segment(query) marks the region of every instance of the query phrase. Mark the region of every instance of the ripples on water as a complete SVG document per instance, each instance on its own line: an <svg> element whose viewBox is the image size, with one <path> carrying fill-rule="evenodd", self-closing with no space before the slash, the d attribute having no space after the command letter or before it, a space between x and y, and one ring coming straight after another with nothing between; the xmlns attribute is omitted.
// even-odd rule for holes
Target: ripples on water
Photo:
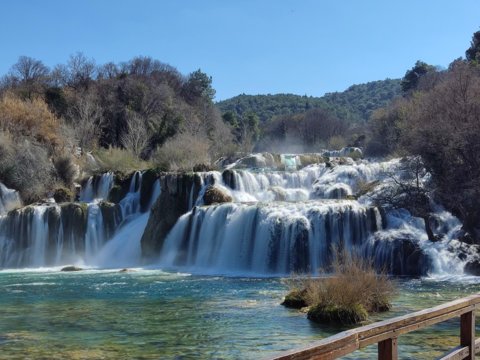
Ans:
<svg viewBox="0 0 480 360"><path fill-rule="evenodd" d="M113 270L92 270L70 273L60 273L57 268L40 270L0 271L0 351L2 359L42 358L50 359L243 359L268 357L279 351L291 349L343 330L339 328L322 326L310 323L302 313L279 306L286 288L280 279L212 277L139 269L124 273ZM433 279L399 280L399 294L395 300L393 312L373 318L377 320L436 305L480 290L478 278L444 278ZM458 344L458 319L400 337L400 355L404 358L434 358ZM351 358L373 358L377 347L370 347L365 350L357 352Z"/></svg>

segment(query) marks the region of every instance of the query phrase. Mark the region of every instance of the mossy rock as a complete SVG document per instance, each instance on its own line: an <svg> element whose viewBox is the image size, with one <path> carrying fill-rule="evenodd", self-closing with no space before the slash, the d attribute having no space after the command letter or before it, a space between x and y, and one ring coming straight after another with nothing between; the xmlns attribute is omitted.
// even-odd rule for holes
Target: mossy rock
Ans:
<svg viewBox="0 0 480 360"><path fill-rule="evenodd" d="M116 172L114 178L114 183L109 193L108 197L108 201L114 203L118 204L125 196L129 190L131 180L135 173L132 173L128 175L124 175L123 173Z"/></svg>
<svg viewBox="0 0 480 360"><path fill-rule="evenodd" d="M71 202L73 200L74 196L74 195L71 189L65 187L61 187L54 190L53 197L57 203Z"/></svg>
<svg viewBox="0 0 480 360"><path fill-rule="evenodd" d="M368 319L368 313L362 304L355 304L350 306L328 305L319 304L311 307L308 311L307 316L309 320L319 323L325 324L348 325L357 324Z"/></svg>
<svg viewBox="0 0 480 360"><path fill-rule="evenodd" d="M282 301L281 305L282 305L289 308L300 309L306 307L307 305L305 298L306 291L304 290L295 289L291 291L285 296L283 303Z"/></svg>
<svg viewBox="0 0 480 360"><path fill-rule="evenodd" d="M60 271L65 272L73 272L80 271L84 270L82 268L71 265L72 266L67 266L63 267Z"/></svg>
<svg viewBox="0 0 480 360"><path fill-rule="evenodd" d="M204 194L203 196L204 204L206 205L219 204L233 201L233 198L227 193L223 190L218 187L209 185L206 189Z"/></svg>
<svg viewBox="0 0 480 360"><path fill-rule="evenodd" d="M325 161L324 157L322 155L318 154L299 154L298 156L300 160L301 166L302 167L308 166L308 165L324 163Z"/></svg>
<svg viewBox="0 0 480 360"><path fill-rule="evenodd" d="M104 201L101 201L99 205L102 215L104 226L105 233L108 239L114 235L116 229L122 218L120 205Z"/></svg>

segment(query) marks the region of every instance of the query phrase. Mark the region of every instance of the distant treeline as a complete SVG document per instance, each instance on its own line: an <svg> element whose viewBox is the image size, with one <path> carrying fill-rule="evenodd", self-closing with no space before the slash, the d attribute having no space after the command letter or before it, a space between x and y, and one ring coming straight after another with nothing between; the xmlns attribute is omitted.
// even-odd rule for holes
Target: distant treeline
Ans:
<svg viewBox="0 0 480 360"><path fill-rule="evenodd" d="M356 122L367 121L373 111L386 105L394 98L402 94L400 79L387 79L385 80L375 81L357 85L350 86L347 90L340 92L328 93L321 97L303 96L291 94L259 95L246 95L244 94L222 101L216 103L223 113L230 111L239 117L252 112L258 116L261 123L267 122L271 120L276 116L283 115L296 114L307 111L311 109L318 108L328 111L340 119L350 122Z"/></svg>

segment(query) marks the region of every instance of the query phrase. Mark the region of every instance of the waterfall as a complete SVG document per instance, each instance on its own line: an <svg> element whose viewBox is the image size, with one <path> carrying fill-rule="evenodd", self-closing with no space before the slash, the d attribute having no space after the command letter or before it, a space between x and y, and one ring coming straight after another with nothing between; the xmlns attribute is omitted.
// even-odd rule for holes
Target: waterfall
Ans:
<svg viewBox="0 0 480 360"><path fill-rule="evenodd" d="M321 267L327 266L333 244L350 249L363 247L371 233L377 230L379 213L376 208L362 206L352 201L327 201L329 200L290 203L269 203L247 204L231 203L206 207L197 207L191 212L181 217L167 238L160 257L160 265L168 267L185 267L204 272L271 274L284 275L293 272L315 272Z"/></svg>
<svg viewBox="0 0 480 360"><path fill-rule="evenodd" d="M480 257L469 245L459 241L462 234L462 225L454 216L432 202L431 224L404 209L379 207L373 200L375 195L387 193L398 179L408 181L408 176L403 169L404 160L372 161L333 157L324 158L324 154L286 155L256 154L240 160L222 171L201 172L193 174L158 174L153 171L137 171L127 178L117 178L110 172L88 178L83 184L79 197L82 202L59 204L54 203L36 204L22 208L18 193L0 184L0 267L38 267L71 264L100 267L116 267L135 266L143 263L142 255L158 258L157 265L174 269L183 268L198 272L268 275L284 275L294 272L317 273L320 268L328 268L332 254L332 245L344 248L373 260L375 266L398 275L462 274L467 262L480 263ZM219 197L233 202L204 206L204 193L210 185L225 196ZM430 176L424 171L420 180L421 186L429 186ZM427 236L426 225L436 234L433 240ZM359 149L349 148L343 152L359 155Z"/></svg>
<svg viewBox="0 0 480 360"><path fill-rule="evenodd" d="M267 168L254 170L229 168L222 173L212 172L205 176L204 186L211 183L234 198L234 203L203 207L201 191L195 207L180 218L165 240L159 256L158 265L169 268L184 268L205 273L219 273L283 275L293 272L305 272L316 273L318 269L328 267L333 244L358 253L372 260L377 268L384 269L395 275L462 274L467 259L459 259L457 238L462 224L448 212L438 209L433 212L445 229L441 241L433 242L428 239L424 220L413 216L406 210L389 210L383 217L371 201L371 195L383 191L395 182L393 178L404 179L406 175L402 169L402 159L381 162L357 161L340 161L310 165L295 171L273 171ZM429 175L425 173L421 183L428 183Z"/></svg>
<svg viewBox="0 0 480 360"><path fill-rule="evenodd" d="M113 184L114 176L112 172L108 172L98 176L93 176L89 177L86 183L82 188L79 201L84 202L91 202L96 199L107 199Z"/></svg>
<svg viewBox="0 0 480 360"><path fill-rule="evenodd" d="M112 187L114 179L112 173L89 178L81 194L80 199L90 199L89 202L61 204L50 203L30 206L12 211L6 216L0 216L0 267L35 267L56 266L75 263L90 266L106 266L110 262L107 258L121 255L123 259L131 257L136 264L140 264L140 241L151 206L161 191L158 179L152 186L149 203L145 213L141 212L140 202L142 185L142 172L135 172L131 178L128 191L117 205L103 201ZM116 244L115 251L105 256L105 248L112 248L112 244Z"/></svg>
<svg viewBox="0 0 480 360"><path fill-rule="evenodd" d="M5 214L9 211L21 207L21 200L19 195L17 191L8 188L0 182L0 216Z"/></svg>

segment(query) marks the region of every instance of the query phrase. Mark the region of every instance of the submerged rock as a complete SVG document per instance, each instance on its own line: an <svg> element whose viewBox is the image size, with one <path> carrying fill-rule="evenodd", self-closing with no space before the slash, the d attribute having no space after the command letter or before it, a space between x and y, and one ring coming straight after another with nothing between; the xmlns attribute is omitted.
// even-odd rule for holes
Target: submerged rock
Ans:
<svg viewBox="0 0 480 360"><path fill-rule="evenodd" d="M61 269L60 271L65 272L72 272L85 270L82 268L71 265L70 266L66 266Z"/></svg>
<svg viewBox="0 0 480 360"><path fill-rule="evenodd" d="M224 203L231 202L233 201L233 198L227 193L222 189L216 186L209 185L206 189L204 194L203 197L204 205L208 205Z"/></svg>

